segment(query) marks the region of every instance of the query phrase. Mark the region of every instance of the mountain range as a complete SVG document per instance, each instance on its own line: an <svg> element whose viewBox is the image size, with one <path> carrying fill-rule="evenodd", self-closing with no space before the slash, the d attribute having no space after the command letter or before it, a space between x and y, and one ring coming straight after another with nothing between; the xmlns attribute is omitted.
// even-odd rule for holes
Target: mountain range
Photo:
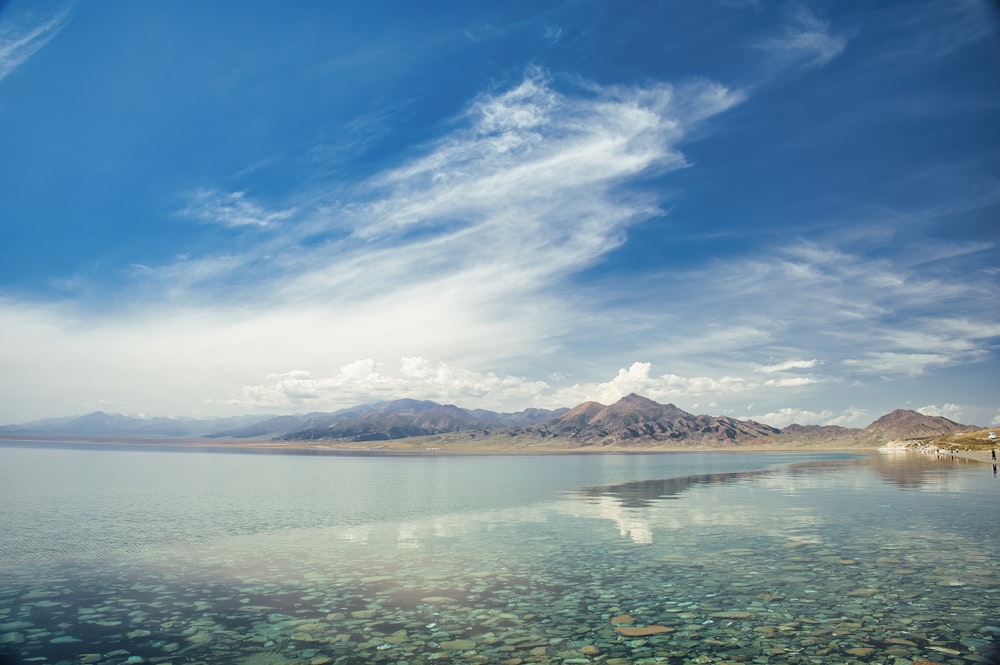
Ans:
<svg viewBox="0 0 1000 665"><path fill-rule="evenodd" d="M846 445L874 445L891 440L938 436L976 429L944 418L901 409L880 417L864 429L794 424L781 429L757 422L729 417L691 414L672 404L661 404L633 393L608 406L589 401L570 409L526 409L512 414L479 409L466 409L425 400L404 399L361 405L333 412L316 412L299 415L249 416L208 419L137 417L96 412L81 416L40 420L18 425L0 426L0 438L79 438L203 439L259 441L304 441L354 444L444 435L464 435L465 440L505 439L566 448L599 447L737 446L764 443L838 443Z"/></svg>

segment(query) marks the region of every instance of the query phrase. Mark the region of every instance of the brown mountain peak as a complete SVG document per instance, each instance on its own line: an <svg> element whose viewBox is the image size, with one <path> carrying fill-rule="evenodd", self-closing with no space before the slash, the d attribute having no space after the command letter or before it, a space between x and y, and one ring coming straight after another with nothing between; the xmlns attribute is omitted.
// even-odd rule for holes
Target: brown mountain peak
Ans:
<svg viewBox="0 0 1000 665"><path fill-rule="evenodd" d="M941 416L929 416L909 409L896 409L878 419L865 428L865 431L893 438L916 438L948 434L973 429L973 426L963 425Z"/></svg>

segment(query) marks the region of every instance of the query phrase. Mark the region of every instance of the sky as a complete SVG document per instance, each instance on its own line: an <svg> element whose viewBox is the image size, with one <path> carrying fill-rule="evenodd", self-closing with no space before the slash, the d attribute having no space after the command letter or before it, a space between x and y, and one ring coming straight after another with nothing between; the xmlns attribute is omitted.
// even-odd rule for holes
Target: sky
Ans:
<svg viewBox="0 0 1000 665"><path fill-rule="evenodd" d="M984 0L870 1L671 0L485 2L94 2L10 0L0 10L0 424L96 411L184 417L311 412L404 397L503 411L615 401L631 391L690 411L766 422L862 426L899 407L983 426L1000 423L1000 8Z"/></svg>

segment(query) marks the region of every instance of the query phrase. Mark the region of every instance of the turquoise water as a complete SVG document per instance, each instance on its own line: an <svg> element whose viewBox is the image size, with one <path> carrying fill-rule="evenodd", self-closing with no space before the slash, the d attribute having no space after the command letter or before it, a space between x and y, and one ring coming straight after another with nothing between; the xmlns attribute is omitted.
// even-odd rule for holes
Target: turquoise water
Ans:
<svg viewBox="0 0 1000 665"><path fill-rule="evenodd" d="M987 465L912 456L762 453L424 457L253 454L82 447L41 448L0 445L0 647L25 662L70 663L486 663L842 663L985 662L987 645L1000 637L1000 484Z"/></svg>

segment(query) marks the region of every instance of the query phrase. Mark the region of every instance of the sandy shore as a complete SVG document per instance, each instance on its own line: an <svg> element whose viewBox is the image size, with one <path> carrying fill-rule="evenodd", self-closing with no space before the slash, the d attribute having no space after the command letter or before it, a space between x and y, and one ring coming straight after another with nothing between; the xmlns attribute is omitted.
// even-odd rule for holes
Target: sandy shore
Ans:
<svg viewBox="0 0 1000 665"><path fill-rule="evenodd" d="M971 450L969 451L956 451L954 455L961 458L978 461L987 464L996 463L996 461L991 458L991 452L988 450ZM941 451L941 455L944 456L951 455L950 452Z"/></svg>
<svg viewBox="0 0 1000 665"><path fill-rule="evenodd" d="M504 444L467 441L462 442L430 440L422 438L360 443L334 442L207 439L116 438L48 437L44 438L0 437L0 445L31 445L115 447L142 448L196 449L210 451L237 451L300 454L332 454L377 455L381 454L454 455L608 454L703 452L842 452L866 454L876 452L877 448L833 444L826 442L746 444L731 446L690 445L686 446L583 446L579 447L535 445L523 443Z"/></svg>
<svg viewBox="0 0 1000 665"><path fill-rule="evenodd" d="M0 437L0 445L63 446L90 446L106 448L201 450L216 452L251 452L283 454L398 455L529 455L671 453L684 452L838 452L860 454L872 454L880 451L878 446L855 446L829 441L819 442L747 444L734 446L652 446L648 447L600 446L577 447L534 445L522 443L505 444L465 441L461 442L423 439L403 439L381 442L360 443L252 440L130 438L126 439L104 438L85 439L80 437L49 438ZM898 451L913 453L957 457L987 464L993 463L990 450L913 450Z"/></svg>

